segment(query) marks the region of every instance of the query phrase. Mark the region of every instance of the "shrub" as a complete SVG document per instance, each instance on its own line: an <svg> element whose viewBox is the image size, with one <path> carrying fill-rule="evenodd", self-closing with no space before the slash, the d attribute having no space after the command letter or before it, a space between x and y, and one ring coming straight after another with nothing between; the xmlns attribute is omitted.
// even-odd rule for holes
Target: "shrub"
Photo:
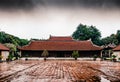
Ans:
<svg viewBox="0 0 120 82"><path fill-rule="evenodd" d="M112 55L112 61L115 62L116 62L116 59L114 58L118 57L116 55Z"/></svg>
<svg viewBox="0 0 120 82"><path fill-rule="evenodd" d="M76 61L77 59L79 56L79 55L78 51L73 51L72 55L73 59L74 57Z"/></svg>
<svg viewBox="0 0 120 82"><path fill-rule="evenodd" d="M120 60L120 58L117 59Z"/></svg>
<svg viewBox="0 0 120 82"><path fill-rule="evenodd" d="M41 56L45 57L44 58L45 61L47 59L45 58L49 56L49 54L47 50L46 50L44 50Z"/></svg>
<svg viewBox="0 0 120 82"><path fill-rule="evenodd" d="M27 53L25 56L26 57L25 60L27 61L29 56Z"/></svg>
<svg viewBox="0 0 120 82"><path fill-rule="evenodd" d="M112 57L114 60L117 56L116 55L112 55Z"/></svg>
<svg viewBox="0 0 120 82"><path fill-rule="evenodd" d="M97 55L94 55L93 58L94 61L96 61L97 57Z"/></svg>
<svg viewBox="0 0 120 82"><path fill-rule="evenodd" d="M2 56L1 54L0 56L0 61L1 61L3 57Z"/></svg>

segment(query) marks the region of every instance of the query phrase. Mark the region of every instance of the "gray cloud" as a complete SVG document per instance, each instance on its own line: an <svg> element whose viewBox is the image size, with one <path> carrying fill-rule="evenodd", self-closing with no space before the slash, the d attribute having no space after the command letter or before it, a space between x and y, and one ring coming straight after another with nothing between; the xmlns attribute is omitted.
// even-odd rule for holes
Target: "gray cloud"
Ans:
<svg viewBox="0 0 120 82"><path fill-rule="evenodd" d="M29 10L30 8L30 10L37 6L39 3L39 5L43 5L44 3L43 4L42 0L0 0L0 9L6 9L4 10L14 9L18 9Z"/></svg>
<svg viewBox="0 0 120 82"><path fill-rule="evenodd" d="M82 7L80 6L85 7L90 7L95 8L93 7L104 8L108 8L115 7L120 8L120 0L0 0L0 8L3 9L32 9L39 5L40 6L48 6L63 7L74 7L78 6L76 7Z"/></svg>

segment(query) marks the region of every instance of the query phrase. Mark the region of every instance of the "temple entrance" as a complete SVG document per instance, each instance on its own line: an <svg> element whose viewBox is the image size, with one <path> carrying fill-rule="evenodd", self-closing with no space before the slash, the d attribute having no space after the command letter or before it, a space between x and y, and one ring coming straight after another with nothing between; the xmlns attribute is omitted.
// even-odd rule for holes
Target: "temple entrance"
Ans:
<svg viewBox="0 0 120 82"><path fill-rule="evenodd" d="M57 52L57 57L65 57L65 56L63 52L59 52L58 54Z"/></svg>
<svg viewBox="0 0 120 82"><path fill-rule="evenodd" d="M71 57L72 56L72 52L68 52L62 51L64 52L57 52L57 57Z"/></svg>
<svg viewBox="0 0 120 82"><path fill-rule="evenodd" d="M71 52L61 51L49 51L49 57L71 57L72 55L72 50Z"/></svg>

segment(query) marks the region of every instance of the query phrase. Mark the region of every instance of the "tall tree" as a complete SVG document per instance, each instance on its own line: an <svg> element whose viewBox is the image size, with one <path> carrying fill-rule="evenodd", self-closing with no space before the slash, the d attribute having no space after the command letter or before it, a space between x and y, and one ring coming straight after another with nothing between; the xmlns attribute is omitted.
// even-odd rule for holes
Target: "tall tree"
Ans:
<svg viewBox="0 0 120 82"><path fill-rule="evenodd" d="M102 45L104 45L113 44L113 43L117 45L118 45L118 39L116 38L116 34L111 34L110 36L103 38L102 37L101 43L102 41Z"/></svg>
<svg viewBox="0 0 120 82"><path fill-rule="evenodd" d="M120 44L120 30L118 30L116 34L116 37L118 41L118 44Z"/></svg>
<svg viewBox="0 0 120 82"><path fill-rule="evenodd" d="M100 31L94 26L91 26L88 28L89 32L90 36L89 34L90 37L88 37L92 39L90 40L92 40L94 44L100 45L102 43L100 41L101 35Z"/></svg>
<svg viewBox="0 0 120 82"><path fill-rule="evenodd" d="M81 24L77 27L76 31L72 34L72 37L77 40L86 40L91 39L94 44L100 45L100 41L101 35L100 31L94 26L89 26Z"/></svg>
<svg viewBox="0 0 120 82"><path fill-rule="evenodd" d="M89 38L89 31L86 25L80 24L77 28L76 30L72 35L73 38L77 40L88 40Z"/></svg>

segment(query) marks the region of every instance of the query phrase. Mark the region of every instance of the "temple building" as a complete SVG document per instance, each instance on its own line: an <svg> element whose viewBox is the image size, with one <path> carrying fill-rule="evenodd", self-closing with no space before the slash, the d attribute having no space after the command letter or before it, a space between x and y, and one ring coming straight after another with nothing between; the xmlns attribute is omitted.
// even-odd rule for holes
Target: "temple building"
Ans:
<svg viewBox="0 0 120 82"><path fill-rule="evenodd" d="M72 57L73 50L74 51L76 50L79 51L80 58L81 57L94 57L92 56L97 55L99 57L101 56L101 52L102 48L98 46L93 44L91 40L80 41L76 40L75 41L72 37L66 36L68 37L51 36L50 37L50 38L46 40L32 41L27 45L20 48L19 47L21 54L22 57L28 56L31 57L42 57L41 55L44 50L47 50L49 53L49 57Z"/></svg>
<svg viewBox="0 0 120 82"><path fill-rule="evenodd" d="M114 53L112 54L116 56L117 62L119 60L120 62L120 45L117 46L117 47L113 49Z"/></svg>
<svg viewBox="0 0 120 82"><path fill-rule="evenodd" d="M8 59L9 52L9 48L8 48L2 44L0 42L0 60L6 61L7 57Z"/></svg>

